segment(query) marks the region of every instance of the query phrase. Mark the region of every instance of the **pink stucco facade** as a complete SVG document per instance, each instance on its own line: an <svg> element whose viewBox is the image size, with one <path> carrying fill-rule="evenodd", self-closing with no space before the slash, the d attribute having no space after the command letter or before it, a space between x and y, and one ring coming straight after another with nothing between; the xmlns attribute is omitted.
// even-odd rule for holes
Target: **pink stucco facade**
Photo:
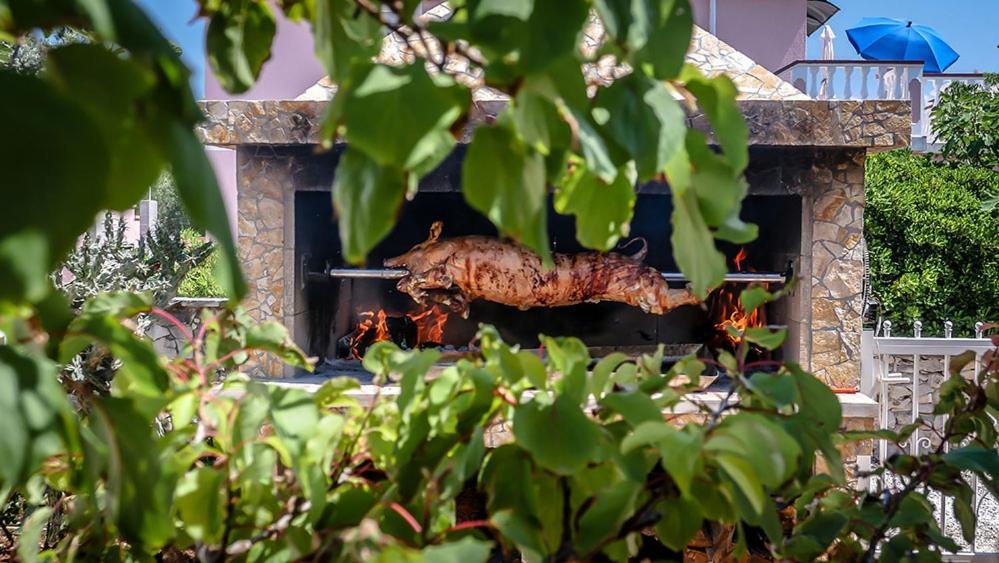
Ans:
<svg viewBox="0 0 999 563"><path fill-rule="evenodd" d="M714 0L716 10L714 34L727 43L771 71L775 71L792 62L805 58L806 38L806 0ZM691 0L696 24L711 32L711 12L712 0Z"/></svg>

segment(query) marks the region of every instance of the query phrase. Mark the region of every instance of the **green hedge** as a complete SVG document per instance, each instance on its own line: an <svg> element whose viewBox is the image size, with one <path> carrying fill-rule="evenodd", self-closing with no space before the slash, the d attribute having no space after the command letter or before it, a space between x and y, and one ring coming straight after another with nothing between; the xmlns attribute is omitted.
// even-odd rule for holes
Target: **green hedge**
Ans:
<svg viewBox="0 0 999 563"><path fill-rule="evenodd" d="M925 335L941 334L943 320L955 321L955 336L968 334L976 321L999 321L999 215L982 210L982 195L999 187L999 172L963 165L952 165L936 162L927 157L902 150L873 155L867 161L866 188L865 236L868 244L873 291L882 304L886 316L899 326L898 333L909 332L913 319L923 320Z"/></svg>
<svg viewBox="0 0 999 563"><path fill-rule="evenodd" d="M216 246L206 260L191 269L180 283L177 294L183 297L225 297L226 293L217 280L214 273L220 257L220 251ZM204 235L190 228L184 228L181 237L185 244L192 247L205 241Z"/></svg>

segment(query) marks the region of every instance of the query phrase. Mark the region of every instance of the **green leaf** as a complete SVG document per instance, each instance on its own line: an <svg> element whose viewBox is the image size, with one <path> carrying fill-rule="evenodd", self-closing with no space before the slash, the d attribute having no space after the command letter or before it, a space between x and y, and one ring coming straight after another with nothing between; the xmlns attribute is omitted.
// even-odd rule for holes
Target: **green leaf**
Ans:
<svg viewBox="0 0 999 563"><path fill-rule="evenodd" d="M960 524L964 540L970 545L974 545L975 541L977 524L977 517L973 508L974 496L973 492L968 484L962 481L957 489L957 493L953 495L953 509L956 519Z"/></svg>
<svg viewBox="0 0 999 563"><path fill-rule="evenodd" d="M675 78L681 71L686 53L690 45L693 25L693 11L688 0L660 0L651 4L658 9L656 25L651 29L644 44L635 55L634 62L646 69L648 73L660 80L669 80Z"/></svg>
<svg viewBox="0 0 999 563"><path fill-rule="evenodd" d="M642 489L642 484L628 480L623 480L605 489L597 494L593 502L579 519L576 546L579 552L585 554L589 553L606 539L616 536L622 525L635 511L637 498Z"/></svg>
<svg viewBox="0 0 999 563"><path fill-rule="evenodd" d="M484 562L488 559L491 549L491 543L474 538L475 537L467 536L455 541L423 548L423 559L428 563L469 563Z"/></svg>
<svg viewBox="0 0 999 563"><path fill-rule="evenodd" d="M542 335L540 340L545 349L548 356L549 367L561 376L555 381L555 390L578 404L584 403L587 398L587 372L590 361L589 351L585 344L577 338L571 337L550 337Z"/></svg>
<svg viewBox="0 0 999 563"><path fill-rule="evenodd" d="M74 98L95 119L111 151L108 208L122 210L129 208L143 196L160 175L164 164L163 156L140 119L146 100L156 81L151 72L135 60L121 56L102 45L74 44L49 51L46 68L48 76L60 86L66 95ZM109 84L116 85L112 90L107 89Z"/></svg>
<svg viewBox="0 0 999 563"><path fill-rule="evenodd" d="M446 76L429 76L422 63L402 68L395 68L383 65L368 65L357 69L357 75L351 77L347 87L336 95L343 98L341 121L346 128L345 137L351 147L361 151L381 166L415 172L415 176L423 176L443 160L454 145L454 137L449 130L467 108L470 102L468 90L456 84ZM419 111L413 106L414 100L419 100Z"/></svg>
<svg viewBox="0 0 999 563"><path fill-rule="evenodd" d="M682 497L663 502L658 506L663 515L662 519L655 525L656 537L671 550L681 552L690 542L702 527L703 519L699 505L693 500Z"/></svg>
<svg viewBox="0 0 999 563"><path fill-rule="evenodd" d="M336 529L357 526L377 503L378 499L367 489L357 486L341 486L333 493L327 509L329 514L320 523L325 527Z"/></svg>
<svg viewBox="0 0 999 563"><path fill-rule="evenodd" d="M527 379L534 388L540 390L546 389L548 380L547 371L543 362L535 353L524 350L520 350L516 356L520 362L522 371Z"/></svg>
<svg viewBox="0 0 999 563"><path fill-rule="evenodd" d="M715 460L728 476L740 489L757 515L762 514L767 499L760 480L750 464L742 458L731 454L718 455Z"/></svg>
<svg viewBox="0 0 999 563"><path fill-rule="evenodd" d="M316 51L316 55L323 64L329 77L336 84L341 86L347 78L352 64L360 62L368 62L377 55L381 48L383 39L380 23L373 17L359 9L354 2L347 0L317 0L315 4L313 26Z"/></svg>
<svg viewBox="0 0 999 563"><path fill-rule="evenodd" d="M216 276L227 293L234 301L238 301L246 294L246 288L221 193L212 168L202 146L189 128L176 121L170 121L163 124L162 137L171 165L178 192L190 219L195 227L206 229L222 250L222 259L218 261Z"/></svg>
<svg viewBox="0 0 999 563"><path fill-rule="evenodd" d="M762 287L751 287L742 291L740 295L740 302L745 313L749 314L766 303L773 301L775 296Z"/></svg>
<svg viewBox="0 0 999 563"><path fill-rule="evenodd" d="M568 125L562 118L555 104L537 93L525 88L518 93L511 107L511 117L519 133L523 136L525 143L545 156L550 155L555 147L568 147L570 140L571 132Z"/></svg>
<svg viewBox="0 0 999 563"><path fill-rule="evenodd" d="M723 73L711 78L705 77L698 68L688 64L684 67L679 79L685 83L685 87L697 98L698 104L711 124L724 155L736 175L744 171L749 162L748 147L748 129L736 100L738 90L730 78Z"/></svg>
<svg viewBox="0 0 999 563"><path fill-rule="evenodd" d="M964 448L954 449L943 455L943 460L949 465L962 470L974 471L981 474L994 477L999 475L999 452L993 449L986 449L978 447L962 447Z"/></svg>
<svg viewBox="0 0 999 563"><path fill-rule="evenodd" d="M45 505L34 510L25 521L21 529L17 544L17 555L20 561L24 563L34 563L39 560L42 531L46 528L49 520L53 513L53 509Z"/></svg>
<svg viewBox="0 0 999 563"><path fill-rule="evenodd" d="M600 126L605 135L616 142L637 164L638 181L645 182L665 170L666 165L684 145L686 116L678 103L664 84L637 73L633 73L614 82L610 87L601 89L594 102L597 112L604 112L609 118Z"/></svg>
<svg viewBox="0 0 999 563"><path fill-rule="evenodd" d="M465 198L471 206L484 214L496 225L500 232L517 240L539 255L545 263L550 263L551 259L546 224L546 193L544 160L542 155L528 147L505 125L477 128L463 163L462 182Z"/></svg>
<svg viewBox="0 0 999 563"><path fill-rule="evenodd" d="M724 255L715 248L714 241L701 213L695 194L689 190L681 194L673 193L674 210L672 216L673 231L670 239L673 249L673 254L679 268L690 281L692 290L698 298L705 299L709 290L722 284L727 269Z"/></svg>
<svg viewBox="0 0 999 563"><path fill-rule="evenodd" d="M591 395L598 400L608 389L608 383L614 371L623 363L630 359L625 354L618 352L614 352L600 359L591 371L587 385L587 395Z"/></svg>
<svg viewBox="0 0 999 563"><path fill-rule="evenodd" d="M822 432L832 433L838 430L842 421L842 408L836 394L825 384L813 375L803 371L796 364L790 363L787 366L797 386L800 399L799 412L819 425Z"/></svg>
<svg viewBox="0 0 999 563"><path fill-rule="evenodd" d="M608 251L614 248L621 238L628 235L636 197L634 187L634 174L624 170L620 171L611 184L606 184L593 174L580 160L563 179L555 192L554 207L558 213L576 216L576 237L583 246L602 251Z"/></svg>
<svg viewBox="0 0 999 563"><path fill-rule="evenodd" d="M760 414L744 412L726 418L717 428L705 445L705 450L712 452L724 452L736 455L751 465L762 484L776 488L797 470L801 449L797 442L778 424Z"/></svg>
<svg viewBox="0 0 999 563"><path fill-rule="evenodd" d="M299 455L304 449L306 442L316 432L316 427L319 422L319 414L315 402L310 394L297 389L277 388L269 389L271 396L271 416L274 429L293 455Z"/></svg>
<svg viewBox="0 0 999 563"><path fill-rule="evenodd" d="M245 344L247 348L269 352L277 356L288 365L312 371L312 367L304 353L291 339L286 328L280 323L276 321L266 321L259 324L253 324L247 328Z"/></svg>
<svg viewBox="0 0 999 563"><path fill-rule="evenodd" d="M635 427L634 431L621 441L621 452L625 454L640 446L653 445L660 449L661 462L684 496L688 496L693 478L700 464L701 438L692 430L679 430L664 421L645 421Z"/></svg>
<svg viewBox="0 0 999 563"><path fill-rule="evenodd" d="M692 428L680 430L666 435L659 443L662 464L672 478L683 495L689 498L694 477L702 466L701 459L701 450L703 446L702 437L697 429Z"/></svg>
<svg viewBox="0 0 999 563"><path fill-rule="evenodd" d="M40 302L49 293L50 283L48 279L49 267L49 253L48 242L41 231L33 229L7 235L0 239L0 297L14 301Z"/></svg>
<svg viewBox="0 0 999 563"><path fill-rule="evenodd" d="M529 452L538 464L560 475L571 475L585 466L597 453L601 436L599 427L585 415L576 402L564 395L559 395L551 405L540 405L538 401L534 400L515 408L513 420L513 433L519 444Z"/></svg>
<svg viewBox="0 0 999 563"><path fill-rule="evenodd" d="M4 429L0 436L0 491L22 484L44 459L67 448L70 433L74 427L76 419L70 408L65 391L59 383L56 365L46 359L25 354L9 346L0 346L0 427Z"/></svg>
<svg viewBox="0 0 999 563"><path fill-rule="evenodd" d="M341 157L334 180L333 191L334 206L338 216L339 232L345 260L355 264L363 263L369 251L392 230L398 212L402 204L406 190L401 172L394 168L381 166L363 153L351 147Z"/></svg>
<svg viewBox="0 0 999 563"><path fill-rule="evenodd" d="M703 133L695 130L689 130L686 137L686 151L694 166L694 170L691 177L691 186L696 194L699 208L707 225L717 229L714 237L742 244L756 237L755 227L742 223L738 216L741 202L747 192L747 184L740 174L732 169L731 165L709 147Z"/></svg>
<svg viewBox="0 0 999 563"><path fill-rule="evenodd" d="M749 327L743 333L746 340L768 350L775 350L781 346L785 340L787 331L783 328L772 330L766 327Z"/></svg>
<svg viewBox="0 0 999 563"><path fill-rule="evenodd" d="M614 181L617 175L618 168L611 156L606 142L592 118L585 112L566 105L565 111L573 118L575 125L576 140L589 169L599 178L608 184Z"/></svg>
<svg viewBox="0 0 999 563"><path fill-rule="evenodd" d="M225 89L233 93L242 93L249 89L256 80L264 63L271 56L271 45L276 34L276 25L274 17L267 2L255 0L231 0L214 4L217 8L210 16L206 34L207 57L214 74Z"/></svg>
<svg viewBox="0 0 999 563"><path fill-rule="evenodd" d="M768 373L760 372L752 375L747 382L749 389L756 393L764 396L767 400L772 402L779 407L784 407L796 403L799 399L798 391L793 378L785 374L777 373Z"/></svg>
<svg viewBox="0 0 999 563"><path fill-rule="evenodd" d="M49 280L39 278L40 272L49 272L76 242L78 235L90 226L97 212L104 207L109 195L110 153L96 123L80 106L37 78L0 71L0 120L6 131L18 134L0 135L0 169L4 170L3 189L6 212L0 224L0 298L17 300L38 299ZM18 240L7 240L16 235Z"/></svg>
<svg viewBox="0 0 999 563"><path fill-rule="evenodd" d="M107 510L120 531L124 539L140 550L153 550L165 544L173 535L175 530L170 511L174 480L169 474L160 457L160 448L152 433L151 421L133 400L107 397L93 404L92 427L94 433L86 459L89 464L101 463L106 465Z"/></svg>
<svg viewBox="0 0 999 563"><path fill-rule="evenodd" d="M175 493L175 506L184 530L192 539L212 545L218 543L222 536L226 501L224 475L223 471L201 466L185 474L178 482Z"/></svg>
<svg viewBox="0 0 999 563"><path fill-rule="evenodd" d="M813 560L822 555L837 537L850 519L842 512L823 511L813 515L796 526L793 538L784 546L785 553L793 556L798 560Z"/></svg>
<svg viewBox="0 0 999 563"><path fill-rule="evenodd" d="M628 392L617 392L609 394L601 400L601 405L619 414L633 427L637 427L648 421L657 421L662 420L662 413L653 400L646 394L639 391L630 391Z"/></svg>
<svg viewBox="0 0 999 563"><path fill-rule="evenodd" d="M474 0L468 4L467 26L461 36L471 41L490 61L487 79L491 83L506 84L516 77L542 71L558 59L573 53L577 45L579 31L587 17L587 4L579 0L568 0L556 3L525 0ZM446 26L434 26L435 30ZM553 25L556 20L559 25Z"/></svg>

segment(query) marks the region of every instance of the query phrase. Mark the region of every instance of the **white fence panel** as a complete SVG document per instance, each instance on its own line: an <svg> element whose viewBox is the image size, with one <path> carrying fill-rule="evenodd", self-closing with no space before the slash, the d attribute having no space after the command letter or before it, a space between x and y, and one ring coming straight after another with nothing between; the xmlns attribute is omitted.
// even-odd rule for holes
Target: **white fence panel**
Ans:
<svg viewBox="0 0 999 563"><path fill-rule="evenodd" d="M881 336L866 330L862 338L861 391L879 402L879 428L895 430L921 419L938 428L945 420L931 412L938 399L940 385L949 377L950 359L968 351L975 352L975 359L962 370L964 377L977 378L982 368L982 355L995 347L982 333L982 323L977 323L974 338L952 338L952 325L949 321L944 324L944 337L922 337L922 322L916 321L913 326L913 336L892 336L892 324L885 320ZM930 495L937 509L936 516L942 530L962 547L962 552L954 555L950 560L967 560L999 556L999 504L973 477L970 482L975 495L974 507L978 518L978 528L973 546L963 542L950 500ZM895 453L906 452L916 456L939 446L936 434L917 431L903 445L903 450L885 440L876 442L870 463L865 461L861 464L877 467ZM873 492L897 487L901 484L872 479L868 484Z"/></svg>

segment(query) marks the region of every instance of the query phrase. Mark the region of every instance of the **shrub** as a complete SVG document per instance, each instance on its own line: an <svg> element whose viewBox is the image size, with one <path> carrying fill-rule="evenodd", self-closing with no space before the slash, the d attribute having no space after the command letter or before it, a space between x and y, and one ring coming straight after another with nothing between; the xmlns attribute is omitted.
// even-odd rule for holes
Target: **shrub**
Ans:
<svg viewBox="0 0 999 563"><path fill-rule="evenodd" d="M188 297L225 297L225 292L218 282L214 272L219 260L219 251L214 247L205 260L194 266L186 275L181 282L177 292L179 296ZM205 237L193 229L187 228L182 233L181 238L187 246L192 248L205 243Z"/></svg>
<svg viewBox="0 0 999 563"><path fill-rule="evenodd" d="M999 320L999 220L995 212L983 211L980 202L983 195L999 187L999 173L963 164L945 164L903 150L874 155L867 162L865 234L868 243L873 291L882 304L886 318L908 326L916 319L922 320L926 332L941 333L943 320L953 320L956 331L968 332L976 321Z"/></svg>
<svg viewBox="0 0 999 563"><path fill-rule="evenodd" d="M875 474L891 485L875 495L849 485L835 444L873 438L875 434L838 431L843 421L840 404L830 389L792 363L766 374L745 360L746 347L722 360L732 376L733 391L712 405L689 383L706 366L690 356L663 373L663 349L632 362L619 353L603 358L591 371L587 347L578 339L543 337L548 358L504 345L494 327L480 327L477 352L434 375L428 369L441 357L437 350L405 351L386 341L370 347L363 362L379 382L397 381L401 393L359 402L353 378L332 378L313 393L255 382L241 373L250 352L269 352L300 368L309 362L276 321L256 326L244 312L228 309L205 316L205 329L190 335L190 356L157 361L150 346L127 327L136 313L157 313L143 297L119 292L90 299L60 345L60 356L92 341L126 352L113 396L96 397L78 417L61 416L62 427L38 430L38 446L13 451L33 475L0 523L19 530L17 550L21 560L304 561L611 561L688 560L873 561L937 561L960 548L935 522L929 495L948 495L966 542L976 533L970 479L999 493L995 420L988 415L999 405L999 359L989 352L979 380L969 381L959 373L974 355L957 356L931 416L899 433L876 433L900 446L918 426L937 437L923 455L892 455ZM0 359L30 363L35 401L25 404L25 415L69 411L47 361L31 364L21 347L0 347ZM664 420L660 409L676 409L683 399L703 413L679 428ZM747 292L757 304L771 296ZM6 416L20 422L20 410Z"/></svg>

